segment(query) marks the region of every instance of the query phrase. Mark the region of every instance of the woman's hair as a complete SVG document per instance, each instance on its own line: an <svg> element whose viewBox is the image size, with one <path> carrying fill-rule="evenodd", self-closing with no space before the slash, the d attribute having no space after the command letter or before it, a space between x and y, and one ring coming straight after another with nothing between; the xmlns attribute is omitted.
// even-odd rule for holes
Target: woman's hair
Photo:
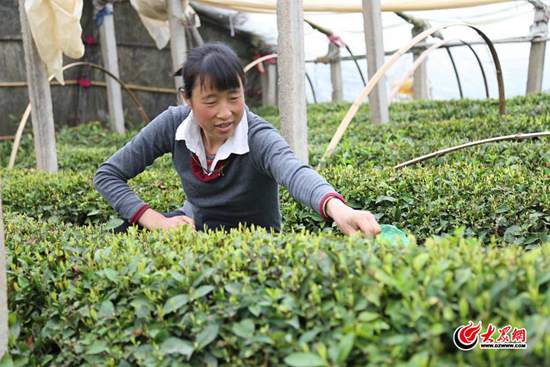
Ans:
<svg viewBox="0 0 550 367"><path fill-rule="evenodd" d="M199 80L201 84L201 88L204 87L205 82L209 82L211 86L221 91L237 88L242 84L244 89L245 81L245 75L237 54L228 46L221 43L208 43L193 49L188 53L186 61L183 66L182 71L184 86L184 93L187 98L191 98L193 88Z"/></svg>

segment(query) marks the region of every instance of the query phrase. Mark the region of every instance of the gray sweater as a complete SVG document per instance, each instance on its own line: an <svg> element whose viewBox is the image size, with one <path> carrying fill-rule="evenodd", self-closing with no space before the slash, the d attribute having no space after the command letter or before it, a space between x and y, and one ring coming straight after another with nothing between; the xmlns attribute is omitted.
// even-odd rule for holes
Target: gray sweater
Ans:
<svg viewBox="0 0 550 367"><path fill-rule="evenodd" d="M128 186L127 181L140 173L158 157L171 152L173 165L180 177L186 197L184 209L187 215L193 217L197 228L237 227L239 223L256 225L280 231L281 221L278 184L284 185L295 199L322 214L321 204L336 191L310 166L300 163L288 145L273 126L246 109L249 126L248 135L249 153L242 155L232 155L223 169L223 175L218 179L208 182L201 182L191 171L192 153L188 150L184 141L175 140L176 129L190 112L190 108L183 105L169 108L154 119L124 146L99 167L94 178L94 186L124 219L131 219L145 204Z"/></svg>

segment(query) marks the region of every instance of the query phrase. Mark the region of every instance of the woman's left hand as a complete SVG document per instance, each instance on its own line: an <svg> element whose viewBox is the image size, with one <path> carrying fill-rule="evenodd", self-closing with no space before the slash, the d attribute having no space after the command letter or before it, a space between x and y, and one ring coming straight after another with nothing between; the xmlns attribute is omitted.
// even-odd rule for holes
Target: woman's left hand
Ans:
<svg viewBox="0 0 550 367"><path fill-rule="evenodd" d="M356 210L346 205L345 203L338 199L330 199L326 205L326 212L334 221L342 232L347 235L351 235L359 231L370 236L375 236L380 233L380 227L376 219L372 213L368 211Z"/></svg>

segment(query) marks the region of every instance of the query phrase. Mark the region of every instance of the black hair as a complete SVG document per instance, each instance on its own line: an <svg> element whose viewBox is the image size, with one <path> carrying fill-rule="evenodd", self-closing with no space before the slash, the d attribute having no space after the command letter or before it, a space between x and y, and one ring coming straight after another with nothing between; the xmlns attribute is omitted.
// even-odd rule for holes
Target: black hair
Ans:
<svg viewBox="0 0 550 367"><path fill-rule="evenodd" d="M199 80L202 88L207 80L215 88L221 91L237 88L245 84L245 75L238 57L234 51L228 46L222 43L208 43L193 49L188 53L186 61L181 70L176 73L183 75L184 91L186 98L191 98L192 92L196 82Z"/></svg>

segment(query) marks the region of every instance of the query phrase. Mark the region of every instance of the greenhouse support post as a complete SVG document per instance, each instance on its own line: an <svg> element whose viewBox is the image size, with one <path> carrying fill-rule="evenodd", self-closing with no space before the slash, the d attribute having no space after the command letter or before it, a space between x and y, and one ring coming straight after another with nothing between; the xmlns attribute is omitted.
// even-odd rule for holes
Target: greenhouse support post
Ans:
<svg viewBox="0 0 550 367"><path fill-rule="evenodd" d="M275 63L267 62L264 63L265 73L263 73L261 77L262 89L262 104L266 106L277 106L277 66Z"/></svg>
<svg viewBox="0 0 550 367"><path fill-rule="evenodd" d="M428 73L427 62L422 62L415 71L413 77L413 98L416 100L424 100L430 98L428 77ZM413 52L413 61L415 61L419 58L422 53Z"/></svg>
<svg viewBox="0 0 550 367"><path fill-rule="evenodd" d="M531 94L540 92L542 88L546 47L546 41L542 40L548 35L548 23L550 16L550 7L546 6L541 0L530 0L529 2L535 7L534 20L532 25L530 28L530 32L533 37L530 50L529 59L529 64L526 89L526 94Z"/></svg>
<svg viewBox="0 0 550 367"><path fill-rule="evenodd" d="M4 246L4 231L3 226L2 203L1 191L2 185L0 177L0 361L7 350L8 344L8 316L7 293L7 280L6 255L6 250Z"/></svg>
<svg viewBox="0 0 550 367"><path fill-rule="evenodd" d="M417 66L413 70L413 98L416 100L430 99L429 82L428 77L427 62L418 62L423 56L426 57L429 53L425 55L425 51L429 48L425 45L419 45L412 49L413 57L413 64ZM431 27L427 21L401 12L394 13L413 26L411 30L411 34L413 38ZM390 97L389 96L390 104L395 95L393 90ZM438 32L436 32L435 37L443 38L443 36ZM399 89L399 85L395 87ZM401 84L405 82L403 80Z"/></svg>
<svg viewBox="0 0 550 367"><path fill-rule="evenodd" d="M414 72L413 77L413 98L416 100L425 100L430 98L429 82L428 75L428 64L427 60L420 64ZM413 51L413 62L419 59L423 53L427 48L415 48ZM429 28L431 28L426 25L422 27L413 26L412 31L412 38Z"/></svg>
<svg viewBox="0 0 550 367"><path fill-rule="evenodd" d="M330 70L332 89L332 102L338 102L342 101L343 97L342 80L342 73L340 57L340 48L336 45L331 42L329 45L329 53L331 56Z"/></svg>
<svg viewBox="0 0 550 367"><path fill-rule="evenodd" d="M114 23L113 8L113 4L107 3L105 6L108 10L99 29L100 33L100 39L101 49L104 65L110 72L119 78L119 73L117 49ZM106 74L107 93L110 121L113 131L120 133L125 133L121 88L117 81Z"/></svg>
<svg viewBox="0 0 550 367"><path fill-rule="evenodd" d="M19 0L19 10L23 44L25 59L25 63L29 97L32 108L32 112L31 116L32 120L34 145L36 154L37 169L49 172L57 172L58 170L53 113L51 94L46 67L39 55L34 41L32 37L25 9L24 0Z"/></svg>
<svg viewBox="0 0 550 367"><path fill-rule="evenodd" d="M366 40L368 75L370 80L378 70L384 63L384 50L382 34L382 30L381 9L380 0L363 0L363 12L365 40ZM381 77L383 78L377 83L369 97L369 110L372 123L385 123L389 121L389 115L386 88L385 77Z"/></svg>
<svg viewBox="0 0 550 367"><path fill-rule="evenodd" d="M299 160L307 164L308 160L307 131L307 118L305 88L304 26L302 0L278 0L277 5L278 45L279 50L278 65L278 100L281 122L282 135L296 154Z"/></svg>
<svg viewBox="0 0 550 367"><path fill-rule="evenodd" d="M180 0L167 0L167 9L169 17L170 39L170 45L173 68L173 72L176 72L182 65L185 61L187 48L186 44L186 40L184 18L184 10L187 5L186 1L183 7ZM175 79L175 85L176 89L183 86L183 81L182 76L179 75L174 77Z"/></svg>

